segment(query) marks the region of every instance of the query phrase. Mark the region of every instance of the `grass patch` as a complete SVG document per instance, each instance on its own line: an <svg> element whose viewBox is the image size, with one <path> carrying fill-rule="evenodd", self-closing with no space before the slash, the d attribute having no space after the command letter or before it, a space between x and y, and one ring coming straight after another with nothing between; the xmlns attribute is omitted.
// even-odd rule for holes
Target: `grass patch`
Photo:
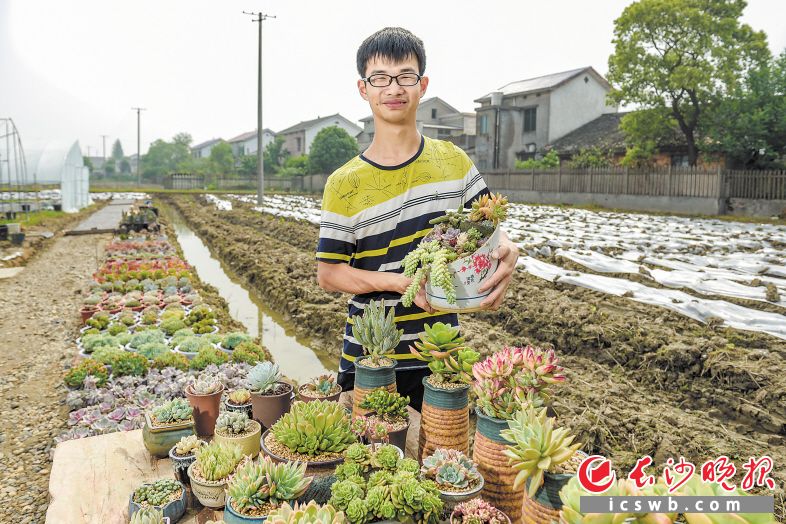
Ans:
<svg viewBox="0 0 786 524"><path fill-rule="evenodd" d="M0 224L19 223L25 226L35 226L39 225L43 222L48 222L52 220L57 220L68 214L62 211L46 210L39 210L41 211L30 212L29 214L21 212L17 212L17 218L13 219L4 219L0 220Z"/></svg>

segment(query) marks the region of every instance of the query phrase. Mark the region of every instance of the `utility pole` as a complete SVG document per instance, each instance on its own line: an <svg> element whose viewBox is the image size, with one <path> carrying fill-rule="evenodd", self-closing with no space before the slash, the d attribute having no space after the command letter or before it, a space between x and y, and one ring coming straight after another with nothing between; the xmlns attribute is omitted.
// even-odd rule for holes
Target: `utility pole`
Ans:
<svg viewBox="0 0 786 524"><path fill-rule="evenodd" d="M100 135L101 138L102 136L103 146L103 157L104 165L106 162L106 139L108 135Z"/></svg>
<svg viewBox="0 0 786 524"><path fill-rule="evenodd" d="M136 110L137 114L137 184L141 186L141 176L140 172L141 164L141 152L140 127L141 119L140 115L142 110L143 111L147 109L136 107L131 110Z"/></svg>
<svg viewBox="0 0 786 524"><path fill-rule="evenodd" d="M269 18L277 18L274 16L264 14L260 12L255 13L243 12L245 14L257 17L251 21L259 24L258 47L258 107L257 140L258 181L257 198L257 204L261 206L263 204L264 188L264 173L263 150L263 106L262 87L263 29L263 21Z"/></svg>

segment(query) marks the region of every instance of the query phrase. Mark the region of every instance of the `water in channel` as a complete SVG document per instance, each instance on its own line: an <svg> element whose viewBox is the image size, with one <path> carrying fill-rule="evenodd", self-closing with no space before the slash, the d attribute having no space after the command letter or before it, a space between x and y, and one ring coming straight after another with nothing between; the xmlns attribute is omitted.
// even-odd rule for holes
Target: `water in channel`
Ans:
<svg viewBox="0 0 786 524"><path fill-rule="evenodd" d="M321 374L337 370L338 358L324 353L318 354L308 347L308 342L295 336L293 330L286 327L282 317L264 305L260 297L240 284L241 280L217 259L213 257L207 246L188 226L180 215L174 209L168 214L187 262L195 268L201 280L215 287L221 296L227 303L230 315L244 325L250 335L254 337L260 336L262 344L268 349L284 375L300 383Z"/></svg>

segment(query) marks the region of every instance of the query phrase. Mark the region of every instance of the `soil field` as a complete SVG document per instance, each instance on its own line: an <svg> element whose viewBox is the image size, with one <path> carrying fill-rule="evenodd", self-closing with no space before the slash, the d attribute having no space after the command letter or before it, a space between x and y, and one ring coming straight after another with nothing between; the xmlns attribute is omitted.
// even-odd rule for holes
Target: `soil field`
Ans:
<svg viewBox="0 0 786 524"><path fill-rule="evenodd" d="M491 352L505 344L529 344L556 349L569 380L554 392L554 403L561 422L577 433L587 452L608 455L619 472L628 473L638 457L651 454L657 464L682 456L698 465L708 459L726 454L739 466L751 456L770 455L776 464L772 476L781 487L786 479L786 341L768 335L723 328L714 323L703 324L668 310L585 289L547 282L519 270L499 311L461 316L469 343L481 352ZM316 345L339 355L348 296L325 292L317 286L314 254L319 227L304 220L287 219L255 211L247 204L234 202L232 211L220 211L196 195L161 197L178 210L214 252L287 319ZM783 490L776 492L776 515L783 519Z"/></svg>

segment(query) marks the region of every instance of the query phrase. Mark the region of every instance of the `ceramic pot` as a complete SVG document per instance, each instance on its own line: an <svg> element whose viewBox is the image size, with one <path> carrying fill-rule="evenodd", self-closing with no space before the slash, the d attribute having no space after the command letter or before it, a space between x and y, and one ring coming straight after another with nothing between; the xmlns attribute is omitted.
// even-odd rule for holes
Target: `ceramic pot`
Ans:
<svg viewBox="0 0 786 524"><path fill-rule="evenodd" d="M193 414L197 434L201 436L208 436L213 435L215 428L215 424L218 417L221 400L221 396L224 390L223 384L218 392L202 395L193 393L192 385L185 387L185 393L188 400L193 409Z"/></svg>
<svg viewBox="0 0 786 524"><path fill-rule="evenodd" d="M254 392L251 393L252 411L252 417L264 427L269 428L282 416L289 411L293 394L293 385L282 382L278 382L278 384L284 384L287 386L284 392L276 395L266 395Z"/></svg>
<svg viewBox="0 0 786 524"><path fill-rule="evenodd" d="M424 388L424 396L421 417L418 458L421 462L424 457L431 455L438 448L455 449L465 454L469 454L469 419L468 396L469 386L453 389L436 388L429 383L426 376L422 381Z"/></svg>
<svg viewBox="0 0 786 524"><path fill-rule="evenodd" d="M236 445L241 448L243 455L249 455L253 458L259 454L261 447L260 443L261 435L261 426L256 420L250 420L250 423L253 427L252 431L242 436L237 436L226 433L225 435L220 429L216 428L213 438L213 442L231 443Z"/></svg>
<svg viewBox="0 0 786 524"><path fill-rule="evenodd" d="M142 434L145 447L153 456L160 458L164 458L168 456L169 451L182 437L189 436L194 434L194 424L192 419L178 424L160 427L153 427L149 413L145 413L145 423Z"/></svg>

